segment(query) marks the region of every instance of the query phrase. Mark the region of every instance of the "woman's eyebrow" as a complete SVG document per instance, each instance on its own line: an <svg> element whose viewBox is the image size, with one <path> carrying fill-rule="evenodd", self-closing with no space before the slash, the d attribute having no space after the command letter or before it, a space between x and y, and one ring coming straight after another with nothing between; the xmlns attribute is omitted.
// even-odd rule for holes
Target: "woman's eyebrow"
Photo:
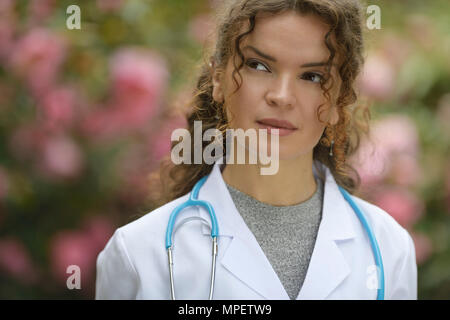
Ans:
<svg viewBox="0 0 450 320"><path fill-rule="evenodd" d="M277 62L277 60L273 57L267 54L262 52L258 49L250 45L246 45L242 50L250 49L251 50L260 56L268 60L275 62ZM300 66L302 67L312 67L323 66L327 65L327 61L322 61L324 62L315 62L307 63ZM332 66L336 66L334 62Z"/></svg>
<svg viewBox="0 0 450 320"><path fill-rule="evenodd" d="M250 45L248 45L244 47L243 50L248 49L250 49L260 56L268 60L275 62L277 62L277 60L273 57L262 52L256 48Z"/></svg>

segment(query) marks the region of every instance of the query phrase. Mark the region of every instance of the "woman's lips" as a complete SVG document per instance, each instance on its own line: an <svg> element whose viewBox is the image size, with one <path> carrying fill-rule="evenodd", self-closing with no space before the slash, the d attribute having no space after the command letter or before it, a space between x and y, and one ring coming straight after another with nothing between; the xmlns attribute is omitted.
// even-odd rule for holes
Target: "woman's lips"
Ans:
<svg viewBox="0 0 450 320"><path fill-rule="evenodd" d="M272 134L282 136L286 136L291 134L297 130L298 129L293 129L283 128L277 127L262 123L258 122L257 121L258 126L263 129L267 129L268 134ZM278 129L278 133L274 132L276 131L271 131L274 129Z"/></svg>

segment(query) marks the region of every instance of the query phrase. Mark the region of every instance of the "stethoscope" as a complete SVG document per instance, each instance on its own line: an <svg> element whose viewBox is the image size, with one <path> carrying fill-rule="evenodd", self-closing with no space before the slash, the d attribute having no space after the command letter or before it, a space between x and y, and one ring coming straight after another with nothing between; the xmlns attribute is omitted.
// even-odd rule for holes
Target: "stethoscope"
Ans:
<svg viewBox="0 0 450 320"><path fill-rule="evenodd" d="M200 217L190 217L185 219L173 230L174 225L177 215L184 209L190 206L202 206L207 210L210 216L211 222L212 252L212 265L210 283L209 301L213 296L215 280L216 259L218 250L217 238L218 234L218 224L214 209L209 202L198 199L198 194L200 189L206 180L208 176L204 176L195 184L188 200L175 208L170 216L166 231L166 247L168 255L168 260L170 276L170 287L172 300L175 300L175 296L173 272L172 234L183 224L189 221L196 220L202 220L209 225L206 220ZM377 290L377 300L384 300L384 270L381 255L378 244L370 226L361 210L351 198L348 192L340 186L338 186L344 197L352 207L362 224L368 235L373 253L375 262L377 267L379 284Z"/></svg>

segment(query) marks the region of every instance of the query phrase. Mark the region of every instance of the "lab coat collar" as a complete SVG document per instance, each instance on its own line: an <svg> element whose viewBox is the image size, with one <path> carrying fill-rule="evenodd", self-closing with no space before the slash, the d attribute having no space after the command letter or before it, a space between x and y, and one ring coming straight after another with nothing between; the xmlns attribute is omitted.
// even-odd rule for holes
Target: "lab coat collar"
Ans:
<svg viewBox="0 0 450 320"><path fill-rule="evenodd" d="M231 237L231 243L219 253L218 261L229 271L251 288L267 299L290 299L277 275L252 233L249 229L235 206L221 173L222 159L218 159L214 165L213 169L199 193L199 199L209 201L214 208L219 226L219 245L221 237ZM339 190L333 175L327 167L316 161L315 165L325 173L324 196L322 211L322 218L307 273L297 299L323 299L345 279L351 271L347 262L339 247L338 240L348 240L356 237L352 224L354 213ZM202 208L197 214L207 219L209 215ZM203 225L202 229L203 235L210 235L210 229ZM316 167L313 174L317 175Z"/></svg>

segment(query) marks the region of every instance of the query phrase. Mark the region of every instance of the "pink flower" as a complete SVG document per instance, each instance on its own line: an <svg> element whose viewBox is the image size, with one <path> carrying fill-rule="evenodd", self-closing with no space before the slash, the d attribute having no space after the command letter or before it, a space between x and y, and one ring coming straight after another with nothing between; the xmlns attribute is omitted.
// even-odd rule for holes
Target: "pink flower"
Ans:
<svg viewBox="0 0 450 320"><path fill-rule="evenodd" d="M366 139L362 141L358 151L355 155L353 155L349 161L358 172L360 176L362 187L366 187L380 183L387 175L389 168L389 160L387 152L379 146L378 141L372 138L370 141Z"/></svg>
<svg viewBox="0 0 450 320"><path fill-rule="evenodd" d="M14 54L10 56L10 64L13 71L18 75L24 78L27 82L35 97L39 97L54 81L61 65L65 57L66 51L66 45L62 38L43 28L34 28L17 41L13 49Z"/></svg>
<svg viewBox="0 0 450 320"><path fill-rule="evenodd" d="M9 238L5 239L0 239L0 268L10 275L16 278L25 283L32 283L36 281L38 273L35 268L27 251L23 244L19 240L15 238Z"/></svg>
<svg viewBox="0 0 450 320"><path fill-rule="evenodd" d="M408 229L413 226L416 221L423 215L424 205L422 202L417 196L405 189L390 187L386 187L377 192L373 197L373 203L391 215L399 224Z"/></svg>
<svg viewBox="0 0 450 320"><path fill-rule="evenodd" d="M61 87L55 88L47 92L40 103L40 106L43 112L45 127L51 131L70 128L74 121L75 116L76 92L72 88L66 87Z"/></svg>
<svg viewBox="0 0 450 320"><path fill-rule="evenodd" d="M161 97L164 94L168 84L168 73L166 63L164 59L156 53L151 51L126 48L118 51L112 58L110 63L112 79L112 93L114 97L113 104L130 114L131 119L135 107L141 108L145 106L147 117L151 116L155 111ZM138 119L142 114L137 115Z"/></svg>
<svg viewBox="0 0 450 320"><path fill-rule="evenodd" d="M116 53L111 60L112 90L112 99L104 106L99 110L87 115L82 124L82 131L86 134L96 139L111 138L115 136L120 136L135 132L149 126L151 120L157 113L168 85L168 73L165 61L155 53L150 51L129 49L123 49Z"/></svg>
<svg viewBox="0 0 450 320"><path fill-rule="evenodd" d="M81 288L92 287L94 280L96 261L98 254L105 246L108 240L112 235L114 231L114 227L110 221L104 217L100 216L94 216L85 221L82 229L71 231L62 231L55 235L51 241L50 248L51 265L53 273L58 280L65 284L70 274L66 273L68 266L75 265L79 267L81 272Z"/></svg>
<svg viewBox="0 0 450 320"><path fill-rule="evenodd" d="M369 139L363 139L361 143L360 148L354 156L349 160L357 170L361 177L361 182L363 186L368 186L379 183L389 175L394 170L399 170L393 173L394 179L399 183L404 184L415 183L420 179L421 175L420 169L415 161L418 153L418 134L414 123L407 116L399 115L391 115L375 122L372 126ZM400 177L404 173L411 173L410 177ZM402 169L398 166L402 164L406 165Z"/></svg>
<svg viewBox="0 0 450 320"><path fill-rule="evenodd" d="M412 238L414 243L416 256L416 261L418 265L424 263L431 256L433 249L432 243L428 236L424 234L419 233L415 232L410 232Z"/></svg>
<svg viewBox="0 0 450 320"><path fill-rule="evenodd" d="M67 273L67 268L72 265L75 265L79 267L81 272L81 288L83 288L85 284L91 282L93 277L93 270L95 266L95 261L96 257L93 248L90 237L85 233L81 231L61 231L53 237L50 247L51 266L54 276L65 284L70 274Z"/></svg>
<svg viewBox="0 0 450 320"><path fill-rule="evenodd" d="M83 155L79 147L70 138L63 136L55 136L49 138L45 144L42 151L42 156L40 164L40 168L44 174L52 178L73 178L79 175L83 167L84 163Z"/></svg>
<svg viewBox="0 0 450 320"><path fill-rule="evenodd" d="M384 56L379 54L371 54L366 61L363 70L359 76L357 82L362 94L374 99L382 101L388 100L392 96L395 82L395 74L392 66Z"/></svg>
<svg viewBox="0 0 450 320"><path fill-rule="evenodd" d="M375 138L381 147L387 151L389 155L396 154L406 153L414 156L418 154L418 135L415 123L414 123L409 116L397 114L399 115L390 115L376 122L373 129Z"/></svg>

